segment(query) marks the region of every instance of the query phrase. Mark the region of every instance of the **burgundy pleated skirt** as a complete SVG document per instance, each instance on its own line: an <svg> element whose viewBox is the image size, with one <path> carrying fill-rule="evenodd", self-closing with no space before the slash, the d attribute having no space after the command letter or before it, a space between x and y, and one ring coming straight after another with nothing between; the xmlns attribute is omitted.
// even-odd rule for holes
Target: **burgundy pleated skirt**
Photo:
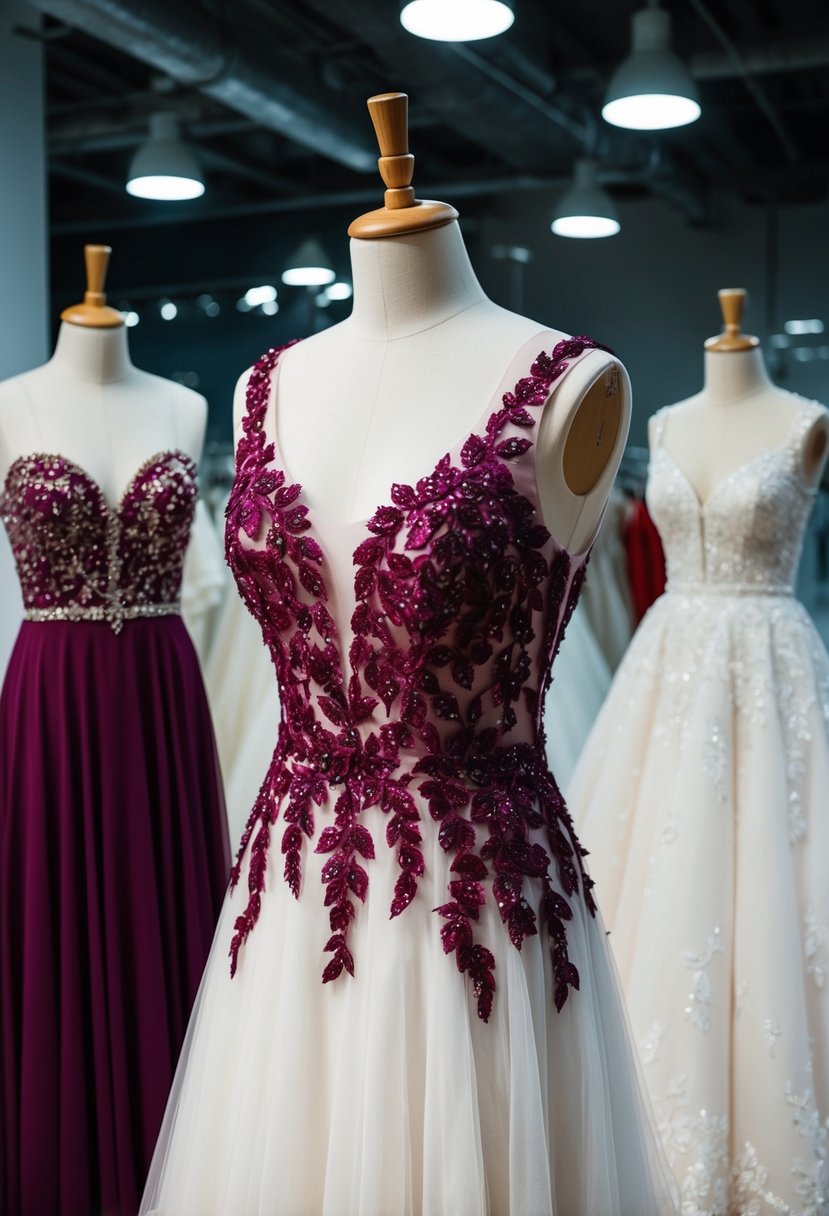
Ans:
<svg viewBox="0 0 829 1216"><path fill-rule="evenodd" d="M127 621L117 636L105 622L23 623L0 697L0 1211L7 1216L131 1216L137 1209L191 1007L208 952L228 876L227 827L211 722L195 652L180 617Z"/></svg>

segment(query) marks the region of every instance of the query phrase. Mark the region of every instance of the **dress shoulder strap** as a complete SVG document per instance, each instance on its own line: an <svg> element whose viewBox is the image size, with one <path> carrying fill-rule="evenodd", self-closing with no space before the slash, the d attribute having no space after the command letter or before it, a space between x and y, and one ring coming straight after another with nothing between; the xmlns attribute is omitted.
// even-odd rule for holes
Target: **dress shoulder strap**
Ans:
<svg viewBox="0 0 829 1216"><path fill-rule="evenodd" d="M815 425L819 420L829 418L829 410L819 402L813 400L803 399L803 406L796 414L793 420L788 441L786 445L792 468L795 473L803 476L803 464L804 450Z"/></svg>
<svg viewBox="0 0 829 1216"><path fill-rule="evenodd" d="M667 406L663 406L654 413L651 418L654 452L662 446L664 437L668 408Z"/></svg>

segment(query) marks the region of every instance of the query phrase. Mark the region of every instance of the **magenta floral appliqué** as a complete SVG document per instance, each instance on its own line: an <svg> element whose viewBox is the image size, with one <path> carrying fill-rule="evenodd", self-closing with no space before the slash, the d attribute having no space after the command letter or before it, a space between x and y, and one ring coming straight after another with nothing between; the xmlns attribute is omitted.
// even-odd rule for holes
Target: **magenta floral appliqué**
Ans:
<svg viewBox="0 0 829 1216"><path fill-rule="evenodd" d="M260 913L271 847L281 848L283 876L296 898L302 893L304 849L326 856L321 876L330 926L322 977L325 983L356 972L348 934L367 891L379 848L392 850L397 873L389 916L406 915L426 871L424 839L436 835L450 867L446 898L435 910L444 951L469 978L480 1018L488 1021L496 989L495 955L479 934L481 908L493 899L512 945L519 950L527 937L543 932L548 939L558 1009L580 979L568 955L566 925L577 897L595 912L581 849L561 794L546 766L542 711L549 669L578 596L587 558L571 559L540 521L534 473L533 428L555 382L582 353L599 345L581 336L559 343L550 355L543 353L489 417L483 434L473 433L414 486L394 484L390 503L376 510L353 554L355 602L347 644L327 608L326 562L298 484L287 485L274 448L264 435L273 370L284 348L269 351L251 372L235 481L227 511L226 554L246 603L259 623L277 671L283 716L274 756L248 821L231 879L234 885L247 873L248 898L231 942L231 973ZM362 816L372 806L382 811L386 841L374 839Z"/></svg>

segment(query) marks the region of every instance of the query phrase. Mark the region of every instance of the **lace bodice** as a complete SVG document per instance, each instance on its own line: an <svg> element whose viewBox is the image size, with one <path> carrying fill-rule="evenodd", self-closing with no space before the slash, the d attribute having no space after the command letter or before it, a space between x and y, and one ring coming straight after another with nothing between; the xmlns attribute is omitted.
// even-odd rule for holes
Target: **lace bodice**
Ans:
<svg viewBox="0 0 829 1216"><path fill-rule="evenodd" d="M16 459L9 470L0 499L0 515L7 529L20 580L27 620L106 620L118 632L124 619L162 615L178 611L182 566L197 496L195 464L183 451L157 453L135 473L115 509L109 506L99 486L81 467L62 456L37 454Z"/></svg>
<svg viewBox="0 0 829 1216"><path fill-rule="evenodd" d="M665 548L669 589L792 594L806 525L816 494L802 473L803 445L808 432L825 407L813 402L804 402L803 409L797 413L786 442L736 469L718 484L704 504L663 442L667 408L655 414L655 436L646 497L650 512L658 527Z"/></svg>
<svg viewBox="0 0 829 1216"><path fill-rule="evenodd" d="M364 810L378 805L387 817L386 841L399 869L390 915L404 914L424 873L424 833L435 831L451 863L450 889L438 913L444 949L471 978L481 1018L488 1018L495 988L493 953L476 939L475 926L489 885L515 947L544 923L549 932L559 1006L579 978L567 955L565 924L572 914L567 899L582 896L592 909L590 884L563 800L545 764L541 715L549 669L578 595L587 558L559 548L540 519L532 434L552 387L592 342L578 337L538 356L527 375L499 400L474 431L413 486L393 484L389 499L367 522L338 525L336 547L330 525L303 504L300 484L289 484L265 427L279 350L271 350L254 368L247 390L247 410L227 516L227 556L244 599L260 624L276 668L283 716L274 759L246 828L233 880L237 882L248 847L248 906L238 920L231 950L232 970L258 915L272 833L278 832L286 882L299 897L304 848L330 855L322 873L331 928L324 982L355 971L347 940L350 924L367 893L370 864L380 846L360 820ZM540 891L540 905L528 899L529 882Z"/></svg>

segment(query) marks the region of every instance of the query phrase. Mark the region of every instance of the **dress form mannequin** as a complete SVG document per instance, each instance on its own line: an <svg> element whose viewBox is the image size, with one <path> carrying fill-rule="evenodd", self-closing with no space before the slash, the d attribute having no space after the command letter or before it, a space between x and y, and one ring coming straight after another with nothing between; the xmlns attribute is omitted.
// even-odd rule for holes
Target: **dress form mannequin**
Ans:
<svg viewBox="0 0 829 1216"><path fill-rule="evenodd" d="M707 501L717 486L729 475L764 452L778 447L786 438L793 420L802 408L802 401L796 394L777 388L769 378L758 340L739 331L746 293L741 289L725 289L718 292L727 332L706 342L704 387L700 393L671 407L663 441L681 467L701 502ZM803 466L806 477L813 485L818 481L828 453L829 425L821 415L807 436L803 448ZM652 448L655 435L653 418L649 427Z"/></svg>
<svg viewBox="0 0 829 1216"><path fill-rule="evenodd" d="M105 246L85 247L88 287L85 304L65 310L54 354L45 365L0 383L0 478L4 478L14 460L36 452L61 455L75 462L98 484L108 502L115 503L145 460L173 447L199 460L206 422L206 400L192 390L135 368L130 360L126 329L119 313L106 306L102 288L111 249Z"/></svg>
<svg viewBox="0 0 829 1216"><path fill-rule="evenodd" d="M305 487L306 500L320 515L349 520L367 519L388 498L391 481L413 482L430 472L449 447L483 422L501 394L511 389L542 349L549 351L566 335L499 307L487 298L474 275L452 207L437 203L401 204L395 198L405 194L395 162L404 162L410 181L412 159L405 149L405 95L394 94L371 100L370 107L384 154L379 165L389 186L385 207L355 222L350 229L354 303L350 318L288 350L278 365L266 429L276 435L282 466ZM541 499L545 520L560 544L578 553L592 541L624 448L630 421L630 386L624 368L611 356L595 350L582 358L556 393L555 408L544 411L537 435ZM238 435L244 408L248 372L238 382L233 413ZM399 121L391 144L382 121L390 114Z"/></svg>

